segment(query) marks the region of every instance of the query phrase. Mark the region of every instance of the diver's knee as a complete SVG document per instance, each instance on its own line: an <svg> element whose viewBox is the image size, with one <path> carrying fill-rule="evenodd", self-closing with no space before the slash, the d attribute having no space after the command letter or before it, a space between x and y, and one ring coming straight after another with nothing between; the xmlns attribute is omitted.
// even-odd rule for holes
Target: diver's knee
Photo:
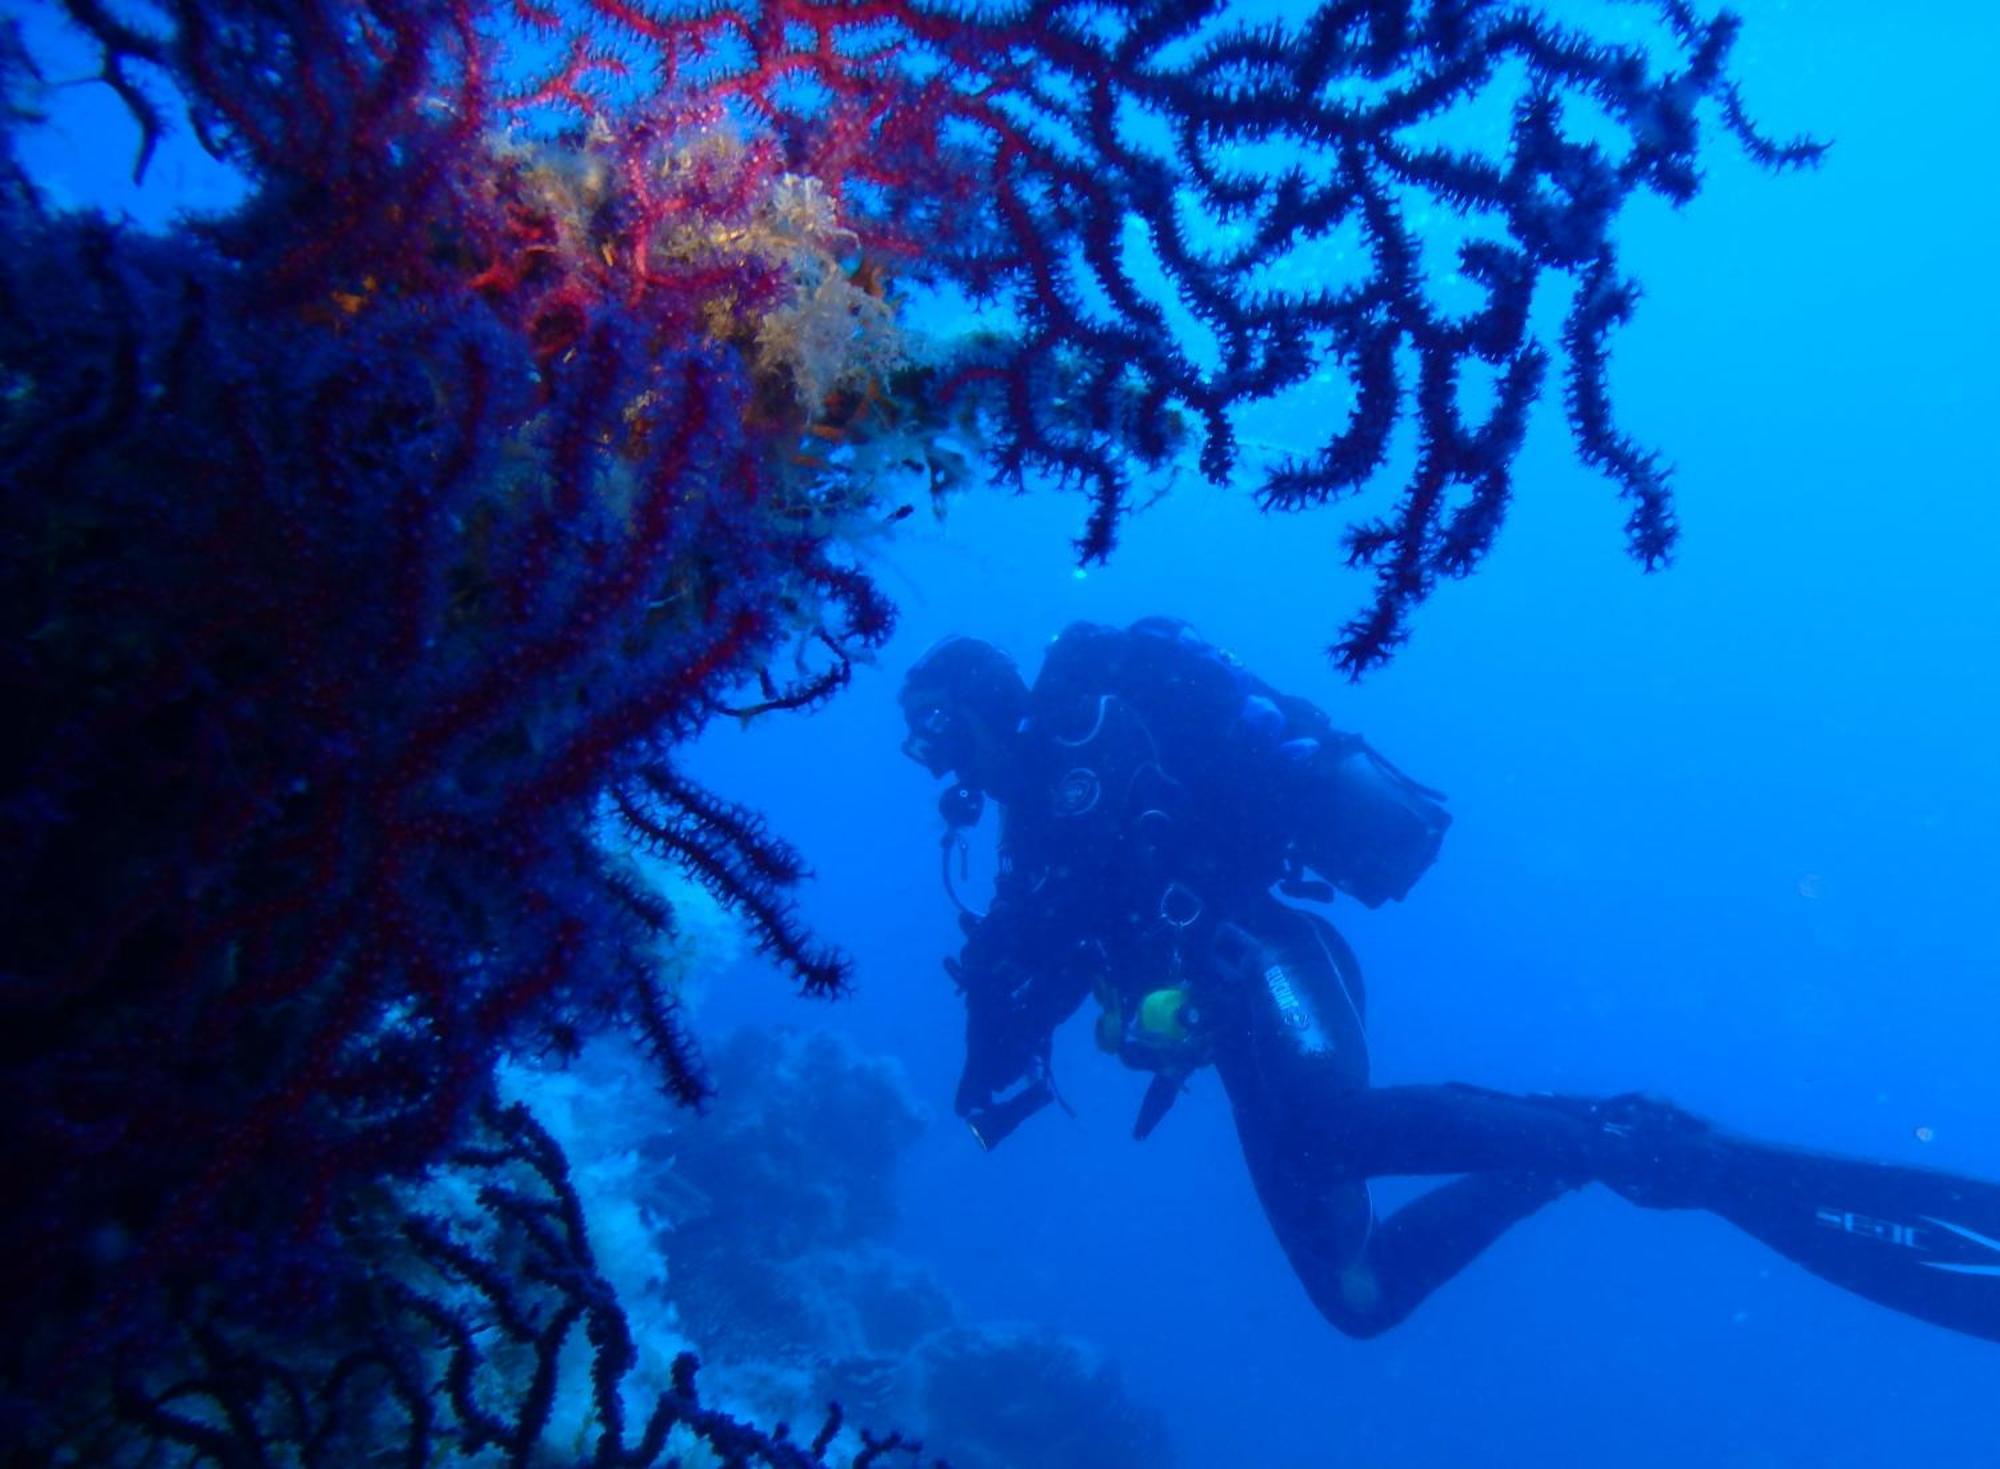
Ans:
<svg viewBox="0 0 2000 1469"><path fill-rule="evenodd" d="M1359 1340L1374 1339L1401 1322L1407 1312L1393 1310L1386 1299L1379 1277L1366 1261L1357 1261L1341 1269L1330 1286L1313 1292L1314 1301L1323 1317L1346 1337Z"/></svg>
<svg viewBox="0 0 2000 1469"><path fill-rule="evenodd" d="M1322 1303L1321 1316L1346 1338L1361 1341L1372 1340L1385 1334L1402 1321L1403 1317L1384 1314L1367 1314L1341 1310L1329 1310Z"/></svg>

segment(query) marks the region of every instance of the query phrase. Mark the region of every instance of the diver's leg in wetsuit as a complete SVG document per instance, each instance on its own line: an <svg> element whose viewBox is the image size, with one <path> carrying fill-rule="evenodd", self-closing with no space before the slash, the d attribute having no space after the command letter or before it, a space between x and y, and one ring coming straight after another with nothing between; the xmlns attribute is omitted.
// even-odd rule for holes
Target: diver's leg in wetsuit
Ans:
<svg viewBox="0 0 2000 1469"><path fill-rule="evenodd" d="M1591 1113L1594 1103L1545 1097L1523 1097L1456 1083L1367 1088L1322 1099L1316 1122L1325 1143L1348 1170L1362 1178L1526 1171L1567 1178L1575 1184L1630 1178L1635 1185L1673 1162L1665 1153L1652 1158L1646 1144Z"/></svg>
<svg viewBox="0 0 2000 1469"><path fill-rule="evenodd" d="M1951 1329L2000 1341L2000 1183L1774 1145L1731 1135L1659 1100L1638 1096L1592 1099L1512 1096L1454 1085L1384 1088L1346 1094L1331 1111L1326 1142L1359 1176L1537 1170L1578 1182L1594 1179L1647 1208L1698 1208L1722 1217L1804 1268L1869 1300Z"/></svg>
<svg viewBox="0 0 2000 1469"><path fill-rule="evenodd" d="M1359 1209L1361 1231L1353 1229L1354 1215L1328 1210L1334 1217L1319 1219L1297 1206L1312 1196L1298 1190L1288 1194L1289 1207L1265 1209L1293 1269L1320 1313L1345 1335L1366 1339L1393 1328L1515 1225L1569 1189L1568 1182L1545 1175L1511 1172L1465 1176L1434 1189L1378 1221L1371 1217L1367 1184L1331 1182L1320 1186L1319 1195L1327 1204Z"/></svg>
<svg viewBox="0 0 2000 1469"><path fill-rule="evenodd" d="M1343 1331L1366 1336L1393 1324L1512 1225L1570 1187L1597 1180L1644 1207L1701 1209L1717 1214L1820 1277L1895 1310L1962 1332L2000 1341L2000 1183L1819 1154L1731 1136L1664 1102L1637 1096L1591 1099L1510 1095L1456 1084L1370 1088L1357 972L1337 934L1315 917L1293 913L1258 925L1274 939L1244 936L1237 955L1222 947L1219 964L1240 1002L1226 1018L1217 1058L1260 1198L1299 1277L1325 1316ZM1466 1174L1376 1225L1366 1192L1370 1177Z"/></svg>
<svg viewBox="0 0 2000 1469"><path fill-rule="evenodd" d="M1271 939L1228 927L1218 938L1216 959L1233 996L1216 1061L1229 1093L1249 1170L1270 1224L1308 1295L1330 1323L1349 1336L1371 1337L1393 1326L1510 1228L1573 1185L1561 1176L1529 1170L1490 1171L1442 1185L1381 1221L1374 1217L1366 1175L1351 1166L1329 1121L1348 1115L1351 1104L1368 1096L1363 995L1356 961L1336 932L1316 916L1280 908L1258 924ZM1557 1123L1584 1135L1588 1129L1558 1117Z"/></svg>
<svg viewBox="0 0 2000 1469"><path fill-rule="evenodd" d="M1550 1175L1514 1171L1469 1175L1439 1186L1378 1221L1362 1258L1346 1270L1340 1283L1348 1302L1365 1307L1348 1333L1371 1336L1397 1324L1515 1225L1575 1186L1569 1181Z"/></svg>

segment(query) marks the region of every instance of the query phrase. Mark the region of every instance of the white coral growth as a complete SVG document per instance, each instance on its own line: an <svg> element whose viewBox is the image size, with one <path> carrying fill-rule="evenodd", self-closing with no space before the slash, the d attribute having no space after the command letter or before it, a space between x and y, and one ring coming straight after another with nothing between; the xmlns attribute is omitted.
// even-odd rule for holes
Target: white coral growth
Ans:
<svg viewBox="0 0 2000 1469"><path fill-rule="evenodd" d="M889 303L861 272L850 270L844 261L858 250L855 236L839 224L837 209L819 180L786 173L774 180L762 214L760 236L792 269L796 290L790 303L769 311L757 326L757 369L788 372L799 402L812 417L822 414L835 391L860 388L903 361L905 349Z"/></svg>

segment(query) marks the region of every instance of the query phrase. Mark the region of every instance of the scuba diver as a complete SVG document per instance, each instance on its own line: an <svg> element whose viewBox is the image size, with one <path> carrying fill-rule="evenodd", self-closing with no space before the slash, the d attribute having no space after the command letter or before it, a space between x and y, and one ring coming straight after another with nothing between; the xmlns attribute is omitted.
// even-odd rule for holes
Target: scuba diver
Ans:
<svg viewBox="0 0 2000 1469"><path fill-rule="evenodd" d="M1392 1327L1508 1229L1564 1193L1595 1181L1648 1208L1709 1210L1826 1280L1902 1313L2000 1341L2000 1184L1820 1154L1735 1137L1656 1097L1516 1096L1464 1085L1370 1086L1362 976L1352 950L1320 910L1340 891L1372 908L1403 897L1433 861L1450 820L1441 799L1305 700L1281 694L1175 620L1153 616L1122 630L1079 622L1056 638L1031 689L1004 652L972 637L949 637L918 660L901 688L907 755L950 784L940 799L946 884L988 796L1003 808L993 899L983 916L960 907L964 949L945 965L966 1002L966 1052L954 1109L987 1149L1059 1096L1049 1067L1053 1031L1094 996L1098 1045L1151 1076L1133 1133L1142 1140L1163 1118L1194 1070L1213 1065L1226 1091L1257 1196L1314 1305L1342 1333L1367 1338ZM1374 1216L1368 1181L1387 1175L1452 1177L1382 1220Z"/></svg>

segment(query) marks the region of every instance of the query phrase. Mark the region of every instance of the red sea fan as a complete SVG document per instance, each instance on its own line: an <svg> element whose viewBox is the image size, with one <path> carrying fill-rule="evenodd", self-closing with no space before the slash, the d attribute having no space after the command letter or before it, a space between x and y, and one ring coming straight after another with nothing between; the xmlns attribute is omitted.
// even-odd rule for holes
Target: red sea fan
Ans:
<svg viewBox="0 0 2000 1469"><path fill-rule="evenodd" d="M0 1132L31 1210L8 1216L0 1277L24 1324L8 1354L11 1410L145 1350L187 1297L228 1284L246 1318L330 1311L353 1282L336 1227L362 1187L429 1167L463 1134L499 1055L623 1021L641 1031L684 1100L704 1086L653 958L673 916L605 847L607 792L642 781L647 805L633 835L684 834L674 852L809 990L837 989L846 963L801 934L781 894L801 875L751 818L672 773L671 754L747 684L793 704L890 631L890 617L839 538L869 515L869 491L798 460L802 433L835 389L882 364L894 324L873 319L808 363L761 327L855 270L787 221L793 189L770 150L658 113L616 147L594 136L519 144L479 126L479 61L452 11L298 12L293 27L189 7L170 47L103 25L114 55L177 67L203 130L251 166L260 188L239 215L163 240L48 211L25 187L4 200L13 252L0 273L0 345L12 385L0 427L6 486L8 760L0 806L7 844ZM824 668L789 692L767 670L797 651ZM457 99L439 106L437 56L457 58ZM266 96L287 65L295 108Z"/></svg>
<svg viewBox="0 0 2000 1469"><path fill-rule="evenodd" d="M345 1241L369 1189L442 1160L472 1127L497 1056L621 1022L640 1032L683 1098L703 1086L653 957L674 916L604 849L606 822L687 867L812 992L837 990L844 964L800 930L785 897L801 866L747 809L687 784L675 755L716 714L812 706L893 621L849 541L898 508L832 453L978 415L1002 474L1051 473L1090 491L1085 557L1110 551L1136 466L1160 466L1191 433L1209 476L1236 472L1235 413L1332 367L1352 388L1348 420L1257 488L1271 506L1315 504L1368 483L1397 424L1416 426L1417 464L1393 511L1350 536L1379 593L1337 649L1353 670L1387 658L1434 580L1474 570L1502 519L1526 412L1557 362L1578 447L1633 499L1632 548L1657 562L1673 540L1663 469L1612 426L1603 382L1607 335L1632 305L1610 227L1635 192L1692 193L1701 103L1772 167L1817 154L1755 135L1724 69L1735 23L1662 0L1660 53L1601 42L1521 6L1330 1L1284 29L1246 29L1204 0L954 9L894 0L772 0L744 8L584 0L562 8L468 0L166 0L142 22L95 0L63 0L143 129L140 165L175 115L251 181L241 209L154 238L48 208L11 158L0 171L0 486L7 725L1 743L0 1138L28 1210L5 1219L0 1280L17 1320L4 1371L8 1427L90 1412L119 1372L172 1370L188 1322L213 1309L335 1336L368 1268ZM1423 196L1492 226L1458 253L1473 308L1440 304L1404 199ZM896 293L919 284L988 304L990 328L908 360ZM1416 140L1502 73L1526 75L1495 157ZM1269 284L1298 241L1358 229L1365 269L1339 288ZM1577 283L1559 339L1535 341L1528 304L1545 277ZM1567 133L1562 102L1582 94L1625 136L1621 151ZM1276 146L1316 164L1260 174L1240 150ZM1459 384L1485 372L1495 406L1472 422Z"/></svg>

